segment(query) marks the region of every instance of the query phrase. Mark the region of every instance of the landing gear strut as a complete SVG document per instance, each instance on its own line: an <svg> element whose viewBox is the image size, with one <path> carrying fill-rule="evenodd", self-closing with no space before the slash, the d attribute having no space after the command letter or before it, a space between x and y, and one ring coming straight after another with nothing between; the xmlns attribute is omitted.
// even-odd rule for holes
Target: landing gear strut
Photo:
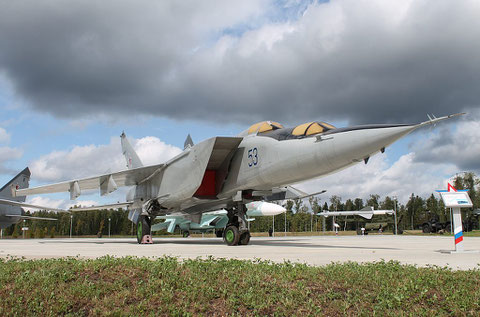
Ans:
<svg viewBox="0 0 480 317"><path fill-rule="evenodd" d="M151 221L149 217L144 215L140 215L138 220L137 227L137 242L140 244L153 244L152 238L151 235Z"/></svg>
<svg viewBox="0 0 480 317"><path fill-rule="evenodd" d="M243 203L239 203L237 207L228 211L228 215L229 221L223 233L224 240L229 246L238 245L246 245L249 243L251 235L247 227L246 216L246 208Z"/></svg>

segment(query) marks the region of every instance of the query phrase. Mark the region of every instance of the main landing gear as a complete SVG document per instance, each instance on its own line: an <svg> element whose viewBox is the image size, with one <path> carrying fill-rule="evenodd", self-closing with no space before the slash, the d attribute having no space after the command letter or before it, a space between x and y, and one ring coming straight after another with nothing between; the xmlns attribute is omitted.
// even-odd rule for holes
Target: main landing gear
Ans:
<svg viewBox="0 0 480 317"><path fill-rule="evenodd" d="M244 204L240 204L235 208L228 211L229 221L223 233L224 240L229 246L238 245L246 245L249 243L251 235L247 227L246 216L246 208Z"/></svg>
<svg viewBox="0 0 480 317"><path fill-rule="evenodd" d="M137 242L140 244L153 244L153 241L151 235L151 220L148 216L142 215L140 215L137 224Z"/></svg>

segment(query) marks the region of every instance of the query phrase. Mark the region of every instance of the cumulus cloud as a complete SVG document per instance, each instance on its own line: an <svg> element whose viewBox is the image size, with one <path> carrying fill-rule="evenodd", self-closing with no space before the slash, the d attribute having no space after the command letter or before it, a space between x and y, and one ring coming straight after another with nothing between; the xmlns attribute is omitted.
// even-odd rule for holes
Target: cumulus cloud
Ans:
<svg viewBox="0 0 480 317"><path fill-rule="evenodd" d="M126 163L121 151L120 139L117 137L111 139L110 144L98 145L75 146L67 151L55 151L40 157L31 162L30 167L32 174L32 178L37 181L46 182L54 182L96 175L110 171L112 172L122 170L126 168ZM145 165L157 164L165 161L180 153L180 149L171 145L166 144L157 138L148 136L140 139L130 139L134 148Z"/></svg>
<svg viewBox="0 0 480 317"><path fill-rule="evenodd" d="M369 198L370 194L379 194L382 198L389 195L390 197L397 196L400 203L407 203L409 196L413 193L423 197L427 197L437 189L441 189L446 188L446 180L453 174L458 171L453 164L444 163L432 164L425 162L417 162L415 153L412 152L402 156L393 164L389 164L387 155L377 155L371 158L367 165L360 163L342 171L331 175L299 184L298 187L308 192L315 192L323 189L327 189L327 193L319 197L323 200L328 201L328 197L335 195L342 197L344 201L347 199L361 198L365 199Z"/></svg>
<svg viewBox="0 0 480 317"><path fill-rule="evenodd" d="M94 205L98 205L98 202L93 200L78 200L73 202L69 200L61 199L52 199L47 197L41 196L34 196L36 197L29 198L27 202L31 204L53 208L69 210L68 209L74 206L78 206L89 207Z"/></svg>
<svg viewBox="0 0 480 317"><path fill-rule="evenodd" d="M415 146L414 149L417 154L415 160L420 163L426 163L435 164L447 161L457 166L457 172L464 171L472 171L480 175L480 121L470 120L466 120L457 124L455 128L447 126L441 127L438 133L432 133L420 142L421 146Z"/></svg>
<svg viewBox="0 0 480 317"><path fill-rule="evenodd" d="M7 167L7 163L21 158L23 156L23 152L21 149L4 146L5 147L0 147L0 173L13 174L19 171L15 171Z"/></svg>
<svg viewBox="0 0 480 317"><path fill-rule="evenodd" d="M480 78L480 8L476 0L455 1L445 0L333 0L328 3L280 1L183 1L167 0L158 2L116 1L69 1L68 5L57 0L33 1L5 1L0 4L0 65L17 94L29 100L34 109L57 116L72 118L100 114L129 116L134 113L196 120L250 122L252 117L285 121L300 121L312 118L349 121L353 123L378 123L386 121L415 121L433 111L440 115L449 113L453 109L478 109Z"/></svg>
<svg viewBox="0 0 480 317"><path fill-rule="evenodd" d="M0 144L8 144L10 141L10 135L4 128L0 127Z"/></svg>

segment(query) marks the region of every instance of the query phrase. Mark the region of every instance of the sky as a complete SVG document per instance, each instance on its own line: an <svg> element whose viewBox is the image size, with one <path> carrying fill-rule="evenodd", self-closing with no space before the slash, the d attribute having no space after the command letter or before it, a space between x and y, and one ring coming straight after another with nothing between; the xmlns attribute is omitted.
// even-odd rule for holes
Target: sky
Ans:
<svg viewBox="0 0 480 317"><path fill-rule="evenodd" d="M427 114L444 115L466 111L465 116L418 131L388 148L385 153L372 157L367 165L362 163L332 175L298 184L301 189L311 192L327 189L324 199L332 195L348 198L367 198L371 194L396 196L404 204L412 192L424 197L445 186L448 179L464 171L480 172L480 53L480 3L475 0L343 0L321 1L280 0L236 1L213 0L197 1L120 1L0 0L0 183L4 184L27 165L32 170L32 186L124 169L126 165L120 151L120 135L124 130L145 164L160 163L179 153L188 133L197 142L216 135L234 136L259 120L272 120L291 126L314 120L325 121L340 127L368 123L415 123L427 120ZM88 204L122 201L125 190L120 190L103 199L96 193L82 195L77 203ZM67 194L28 197L31 202L65 207L71 203Z"/></svg>

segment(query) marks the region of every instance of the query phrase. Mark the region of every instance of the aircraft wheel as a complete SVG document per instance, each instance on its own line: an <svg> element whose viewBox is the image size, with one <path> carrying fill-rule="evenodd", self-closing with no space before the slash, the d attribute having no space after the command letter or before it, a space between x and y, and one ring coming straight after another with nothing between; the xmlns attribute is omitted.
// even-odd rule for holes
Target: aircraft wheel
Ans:
<svg viewBox="0 0 480 317"><path fill-rule="evenodd" d="M431 233L432 231L430 227L430 225L426 224L424 224L422 229L423 233Z"/></svg>
<svg viewBox="0 0 480 317"><path fill-rule="evenodd" d="M147 216L141 215L137 224L137 241L139 244L141 243L144 236L146 235L150 235L150 220Z"/></svg>
<svg viewBox="0 0 480 317"><path fill-rule="evenodd" d="M238 227L234 226L230 226L226 228L224 232L224 239L228 246L238 245L240 237L240 233L239 232Z"/></svg>
<svg viewBox="0 0 480 317"><path fill-rule="evenodd" d="M244 231L240 236L239 243L237 244L242 245L248 245L250 240L250 238L251 236L249 231Z"/></svg>
<svg viewBox="0 0 480 317"><path fill-rule="evenodd" d="M184 230L186 231L183 231L183 237L185 237L186 238L190 236L190 234L188 230Z"/></svg>

